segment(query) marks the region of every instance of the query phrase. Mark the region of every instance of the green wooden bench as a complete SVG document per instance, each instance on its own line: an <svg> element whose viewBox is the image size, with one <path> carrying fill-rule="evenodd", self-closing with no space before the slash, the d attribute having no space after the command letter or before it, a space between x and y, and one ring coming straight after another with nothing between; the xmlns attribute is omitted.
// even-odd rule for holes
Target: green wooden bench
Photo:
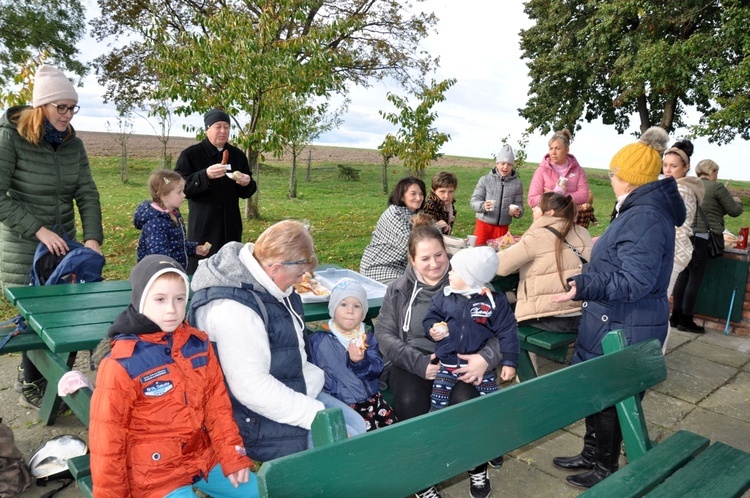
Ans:
<svg viewBox="0 0 750 498"><path fill-rule="evenodd" d="M639 496L651 490L653 496L684 496L686 488L695 496L729 497L739 496L750 487L750 455L720 442L710 446L707 438L681 430L655 446L649 439L638 393L666 380L667 372L659 342L654 340L626 347L622 333L612 331L604 341L605 355L504 389L499 392L352 438L347 440L343 417L339 409L325 410L317 415L312 430L316 448L263 463L258 475L261 497L308 496L349 497L354 489L366 489L371 496L405 496L450 478L497 456L520 448L609 406L617 404L629 465L586 492L586 496Z"/></svg>
<svg viewBox="0 0 750 498"><path fill-rule="evenodd" d="M82 494L90 498L93 497L93 486L91 474L89 454L73 458L68 460L68 466L72 476L76 480L78 487Z"/></svg>
<svg viewBox="0 0 750 498"><path fill-rule="evenodd" d="M578 334L549 332L529 326L518 326L518 333L521 351L517 373L520 379L523 381L537 377L537 373L532 363L528 353L533 353L561 363L566 361L570 345L574 343Z"/></svg>

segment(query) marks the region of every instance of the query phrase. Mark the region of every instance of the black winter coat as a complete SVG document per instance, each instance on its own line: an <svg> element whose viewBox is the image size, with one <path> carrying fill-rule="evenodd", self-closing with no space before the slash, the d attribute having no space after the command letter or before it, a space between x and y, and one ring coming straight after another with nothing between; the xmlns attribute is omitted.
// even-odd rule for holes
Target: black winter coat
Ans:
<svg viewBox="0 0 750 498"><path fill-rule="evenodd" d="M209 241L212 245L208 257L214 254L225 244L230 241L242 242L242 220L239 205L239 198L248 198L256 192L258 184L252 179L244 188L228 177L210 180L205 172L208 167L221 162L222 154L207 138L199 143L189 147L183 151L177 161L175 169L185 180L185 194L188 200L189 211L188 224L188 239L201 244ZM229 162L232 171L238 171L251 176L247 157L242 150L230 144L226 144L225 149L229 150ZM191 274L197 265L197 257L190 257L189 270Z"/></svg>

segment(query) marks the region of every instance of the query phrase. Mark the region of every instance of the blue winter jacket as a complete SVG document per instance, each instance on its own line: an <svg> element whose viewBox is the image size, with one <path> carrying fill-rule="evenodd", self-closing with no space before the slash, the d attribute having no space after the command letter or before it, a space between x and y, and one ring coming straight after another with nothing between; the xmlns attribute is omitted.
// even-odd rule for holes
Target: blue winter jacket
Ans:
<svg viewBox="0 0 750 498"><path fill-rule="evenodd" d="M576 294L573 299L582 301L582 315L572 364L603 355L601 341L608 331L623 329L629 345L655 338L664 342L668 329L669 306L667 291L674 260L675 226L681 226L686 220L686 210L674 179L668 178L638 187L626 197L616 218L594 245L590 263L584 267L583 273L569 278L575 281Z"/></svg>
<svg viewBox="0 0 750 498"><path fill-rule="evenodd" d="M516 319L504 294L493 292L494 308L490 299L486 295L474 294L468 297L462 295L452 294L445 296L441 291L433 296L431 305L422 321L426 337L430 338L429 331L433 324L443 321L447 323L449 328L449 336L435 343L435 353L442 363L449 365L459 365L457 354L472 354L482 349L487 341L494 336L498 338L502 355L501 365L517 367L520 350Z"/></svg>
<svg viewBox="0 0 750 498"><path fill-rule="evenodd" d="M367 332L366 341L368 345L363 360L354 364L350 359L348 353L342 344L330 331L318 331L308 336L308 348L311 362L319 367L324 371L325 379L324 391L345 403L350 405L367 400L379 392L378 379L384 368L384 363L379 351L377 340L372 332Z"/></svg>

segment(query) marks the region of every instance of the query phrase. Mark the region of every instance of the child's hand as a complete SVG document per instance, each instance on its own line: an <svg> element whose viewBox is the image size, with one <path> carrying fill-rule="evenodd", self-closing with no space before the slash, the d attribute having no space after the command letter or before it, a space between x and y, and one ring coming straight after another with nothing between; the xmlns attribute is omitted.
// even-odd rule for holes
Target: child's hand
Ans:
<svg viewBox="0 0 750 498"><path fill-rule="evenodd" d="M250 468L248 467L240 470L227 476L230 482L234 488L238 488L239 484L248 482L250 473Z"/></svg>
<svg viewBox="0 0 750 498"><path fill-rule="evenodd" d="M516 375L516 370L514 367L508 366L503 366L501 370L500 376L503 381L508 381L513 379Z"/></svg>
<svg viewBox="0 0 750 498"><path fill-rule="evenodd" d="M425 373L425 379L430 380L434 380L440 368L440 363L431 363L436 360L436 355L433 353L430 357L430 362L427 367Z"/></svg>
<svg viewBox="0 0 750 498"><path fill-rule="evenodd" d="M363 360L365 355L365 351L360 348L356 343L357 342L353 340L349 342L347 350L349 357L352 362L357 363Z"/></svg>
<svg viewBox="0 0 750 498"><path fill-rule="evenodd" d="M207 243L202 245L198 245L196 248L196 255L200 256L204 256L208 255L210 249L210 245L211 244Z"/></svg>
<svg viewBox="0 0 750 498"><path fill-rule="evenodd" d="M430 336L434 341L438 342L442 340L448 336L448 333L442 330L438 330L433 326L430 330L429 332Z"/></svg>
<svg viewBox="0 0 750 498"><path fill-rule="evenodd" d="M450 225L446 222L444 220L440 220L436 222L436 226L439 228L442 233L449 233L450 231Z"/></svg>

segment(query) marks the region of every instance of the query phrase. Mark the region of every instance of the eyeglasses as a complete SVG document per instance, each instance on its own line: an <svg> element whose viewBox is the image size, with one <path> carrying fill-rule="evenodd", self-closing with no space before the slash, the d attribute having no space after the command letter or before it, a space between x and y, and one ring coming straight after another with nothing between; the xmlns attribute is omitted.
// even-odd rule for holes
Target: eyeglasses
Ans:
<svg viewBox="0 0 750 498"><path fill-rule="evenodd" d="M290 266L308 264L312 264L315 259L315 253L313 253L306 259L291 261L283 261L273 264L280 264L284 266ZM266 266L274 266L272 264Z"/></svg>
<svg viewBox="0 0 750 498"><path fill-rule="evenodd" d="M47 105L52 105L56 107L58 114L63 115L70 111L74 115L78 113L80 109L80 105L69 106L62 104L59 105L54 103L50 103Z"/></svg>
<svg viewBox="0 0 750 498"><path fill-rule="evenodd" d="M612 171L611 171L609 172L608 173L609 179L611 180L616 176L616 172Z"/></svg>

